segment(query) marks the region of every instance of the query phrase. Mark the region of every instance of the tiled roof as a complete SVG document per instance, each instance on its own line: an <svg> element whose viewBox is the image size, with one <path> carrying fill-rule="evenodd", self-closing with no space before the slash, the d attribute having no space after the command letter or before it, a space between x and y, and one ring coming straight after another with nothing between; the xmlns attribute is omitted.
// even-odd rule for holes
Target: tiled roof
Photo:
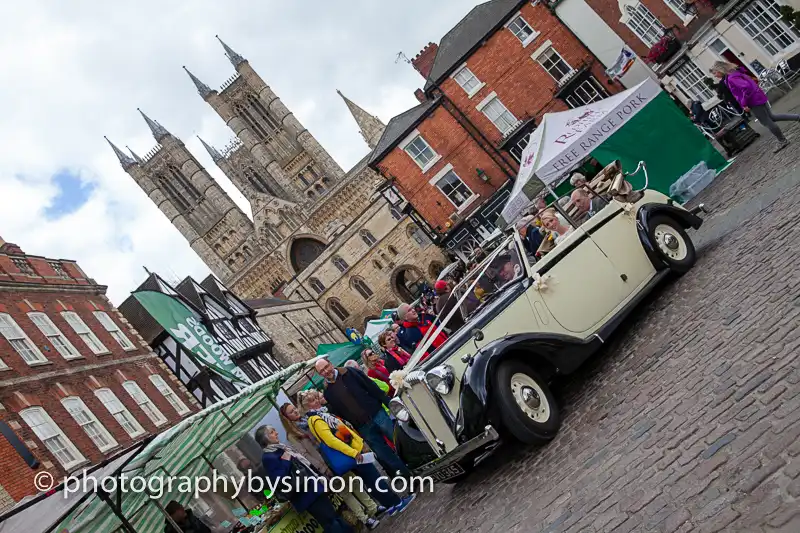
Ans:
<svg viewBox="0 0 800 533"><path fill-rule="evenodd" d="M526 0L491 0L475 7L441 39L425 90L437 84L455 68L464 62L467 56L489 36L502 26L509 16L520 9Z"/></svg>
<svg viewBox="0 0 800 533"><path fill-rule="evenodd" d="M403 139L418 123L423 118L441 101L437 98L425 102L401 114L396 116L389 121L384 132L372 154L369 164L377 163Z"/></svg>
<svg viewBox="0 0 800 533"><path fill-rule="evenodd" d="M164 328L150 315L132 294L123 303L118 306L118 309L128 321L140 334L146 342L152 346L155 340L165 332Z"/></svg>

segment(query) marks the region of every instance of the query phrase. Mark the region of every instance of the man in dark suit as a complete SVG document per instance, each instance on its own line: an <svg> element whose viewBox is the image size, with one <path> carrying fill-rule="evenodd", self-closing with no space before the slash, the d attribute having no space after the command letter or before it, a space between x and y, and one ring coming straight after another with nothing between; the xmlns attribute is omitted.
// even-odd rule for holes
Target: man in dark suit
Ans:
<svg viewBox="0 0 800 533"><path fill-rule="evenodd" d="M571 196L571 201L576 207L578 211L575 218L578 224L582 224L597 213L605 206L605 202L598 197L592 195L584 189L576 189Z"/></svg>
<svg viewBox="0 0 800 533"><path fill-rule="evenodd" d="M315 369L325 381L324 395L328 408L332 413L351 423L356 430L368 444L388 473L393 476L399 472L403 477L411 477L411 472L384 440L384 436L390 440L394 438L394 424L384 410L389 404L389 398L372 380L359 370L351 368L336 368L328 360L320 359L315 364Z"/></svg>

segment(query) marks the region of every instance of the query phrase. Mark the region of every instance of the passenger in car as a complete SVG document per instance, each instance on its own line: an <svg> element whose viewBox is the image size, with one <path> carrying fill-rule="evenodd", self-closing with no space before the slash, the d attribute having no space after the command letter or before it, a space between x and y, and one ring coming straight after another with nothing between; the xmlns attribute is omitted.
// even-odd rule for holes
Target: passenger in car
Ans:
<svg viewBox="0 0 800 533"><path fill-rule="evenodd" d="M584 189L577 189L572 192L571 197L572 204L578 209L575 217L577 224L582 224L585 222L604 207L603 201L598 197L592 197L590 193Z"/></svg>
<svg viewBox="0 0 800 533"><path fill-rule="evenodd" d="M527 253L533 257L544 239L544 235L539 230L539 226L536 225L538 218L533 215L528 215L519 220L515 225L523 241Z"/></svg>
<svg viewBox="0 0 800 533"><path fill-rule="evenodd" d="M564 239L567 235L573 231L572 227L562 222L554 210L549 209L542 213L541 217L543 225L550 233L550 240L556 245ZM548 239L545 239L542 245L547 244Z"/></svg>

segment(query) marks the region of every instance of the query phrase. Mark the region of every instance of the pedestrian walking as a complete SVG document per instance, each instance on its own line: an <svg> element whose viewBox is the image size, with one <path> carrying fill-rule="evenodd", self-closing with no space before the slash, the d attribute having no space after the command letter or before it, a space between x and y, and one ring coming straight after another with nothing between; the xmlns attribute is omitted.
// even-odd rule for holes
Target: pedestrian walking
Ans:
<svg viewBox="0 0 800 533"><path fill-rule="evenodd" d="M376 384L361 371L351 368L335 368L329 361L322 359L315 362L315 370L325 379L325 390L324 394L329 410L334 414L350 422L375 453L381 463L390 475L412 476L410 470L394 452L384 439L393 439L394 425L384 409L389 406L389 398Z"/></svg>
<svg viewBox="0 0 800 533"><path fill-rule="evenodd" d="M789 142L785 137L776 122L783 121L800 121L800 114L773 114L767 96L761 88L745 69L724 61L718 61L712 66L711 73L725 84L745 112L750 112L775 136L779 144L773 151L776 153L788 146Z"/></svg>

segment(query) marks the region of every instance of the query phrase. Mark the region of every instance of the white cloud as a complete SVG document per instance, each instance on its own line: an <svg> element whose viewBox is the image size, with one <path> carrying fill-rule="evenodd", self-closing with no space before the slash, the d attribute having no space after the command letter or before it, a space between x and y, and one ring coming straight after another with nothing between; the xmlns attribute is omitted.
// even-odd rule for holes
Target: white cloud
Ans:
<svg viewBox="0 0 800 533"><path fill-rule="evenodd" d="M236 201L245 208L243 197L213 164L195 135L221 147L233 134L198 95L180 66L185 65L211 87L218 87L234 72L213 35L218 34L252 65L345 169L368 152L347 110L335 92L336 88L384 120L416 104L412 91L424 82L410 65L393 61L401 49L411 58L429 41L436 41L477 3L473 0L382 2L363 0L307 3L251 0L229 3L207 0L179 3L158 1L108 2L86 0L73 2L14 1L4 6L0 27L0 71L4 73L0 94L3 104L0 137L4 142L0 164L0 235L33 254L74 259L98 282L109 285L110 299L118 304L144 277L142 265L168 276L205 275L208 271L181 236L121 168L102 137L107 134L119 147L128 145L142 156L155 144L135 108L140 107L179 137ZM46 221L42 212L58 192L50 179L64 167L97 186L87 202L75 212L55 221Z"/></svg>

